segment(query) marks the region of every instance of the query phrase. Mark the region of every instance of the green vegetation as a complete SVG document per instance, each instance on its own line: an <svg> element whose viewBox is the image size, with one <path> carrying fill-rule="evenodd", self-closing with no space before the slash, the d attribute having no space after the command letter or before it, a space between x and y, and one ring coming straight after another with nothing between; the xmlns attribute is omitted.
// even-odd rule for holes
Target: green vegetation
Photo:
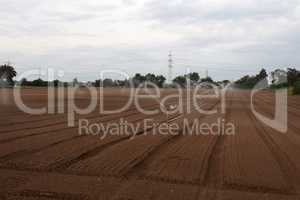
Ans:
<svg viewBox="0 0 300 200"><path fill-rule="evenodd" d="M277 69L275 70L271 73L272 77L272 85L270 86L273 90L274 89L288 88L290 96L291 95L293 95L300 94L299 84L300 78L300 73L297 69L293 68L287 68L287 70Z"/></svg>
<svg viewBox="0 0 300 200"><path fill-rule="evenodd" d="M293 88L293 94L295 94L299 95L300 93L300 80L299 80L295 82Z"/></svg>
<svg viewBox="0 0 300 200"><path fill-rule="evenodd" d="M275 90L277 89L288 88L290 96L291 95L300 94L300 71L294 68L288 68L285 70L281 69L277 69L272 72L271 73L271 74L272 81L268 88ZM250 89L254 87L259 81L264 80L266 81L265 83L267 87L268 82L267 81L266 79L268 75L264 69L262 69L258 75L252 76L247 75L235 82L237 88Z"/></svg>
<svg viewBox="0 0 300 200"><path fill-rule="evenodd" d="M141 84L148 82L152 83L162 88L165 84L166 78L162 75L157 75L150 73L143 75L137 72L131 79L127 80L113 80L108 78L101 80L97 80L93 82L84 83L80 83L75 77L73 82L62 82L58 80L55 80L51 82L45 81L39 78L35 80L31 81L24 79L18 83L23 86L42 87L52 86L56 87L81 86L85 85L99 87L137 87ZM251 89L260 82L264 84L269 88L274 90L284 88L288 88L289 94L300 95L300 71L294 68L288 68L285 70L281 69L277 69L270 73L272 80L270 86L267 79L268 75L265 69L261 69L259 73L253 76L246 75L241 78L235 82L235 87L240 88L247 89ZM228 80L214 82L211 77L201 78L197 72L193 72L188 74L178 76L173 79L173 83L178 85L182 87L186 87L189 82L193 86L203 83L211 83L217 85L226 85L231 82ZM0 86L12 86L15 84L14 79L16 77L17 73L14 68L14 67L9 64L5 64L0 66Z"/></svg>
<svg viewBox="0 0 300 200"><path fill-rule="evenodd" d="M189 79L191 86L196 85L202 83L212 83L216 85L219 85L215 82L214 82L212 78L210 77L203 78L201 79L199 74L197 72L193 72L182 76L180 75L173 79L173 83L176 84L177 84L182 87L186 87L187 83L187 79L188 81Z"/></svg>
<svg viewBox="0 0 300 200"><path fill-rule="evenodd" d="M12 66L8 64L5 64L0 66L0 86L10 86L14 85L14 83L13 79L17 74L17 73L14 68L13 66L12 68Z"/></svg>
<svg viewBox="0 0 300 200"><path fill-rule="evenodd" d="M132 79L130 80L113 80L108 78L101 80L96 80L95 82L91 83L93 86L98 87L102 86L105 87L128 87L132 86L137 87L142 84L148 82L152 83L158 86L159 87L163 87L164 83L165 83L166 79L165 77L161 75L157 75L149 73L145 75L141 75L140 73L136 73Z"/></svg>
<svg viewBox="0 0 300 200"><path fill-rule="evenodd" d="M265 79L269 76L268 75L265 69L262 69L257 75L253 76L251 76L247 75L243 77L237 81L235 82L236 86L236 87L246 89L250 89L252 88L261 81L265 80L265 83L263 84L267 84L267 80Z"/></svg>
<svg viewBox="0 0 300 200"><path fill-rule="evenodd" d="M166 79L165 77L161 75L157 75L157 76L154 74L149 73L144 76L138 73L132 78L132 80L135 87L136 87L143 83L148 82L152 83L158 86L159 87L163 87L164 83L165 83Z"/></svg>
<svg viewBox="0 0 300 200"><path fill-rule="evenodd" d="M187 80L185 76L177 76L177 77L173 79L173 83L177 84L182 87L185 87L187 83Z"/></svg>

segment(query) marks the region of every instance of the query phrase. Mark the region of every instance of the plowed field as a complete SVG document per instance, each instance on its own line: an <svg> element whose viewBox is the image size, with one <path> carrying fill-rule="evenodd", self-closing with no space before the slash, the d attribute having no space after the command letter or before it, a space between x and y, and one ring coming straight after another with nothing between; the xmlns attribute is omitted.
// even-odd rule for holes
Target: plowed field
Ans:
<svg viewBox="0 0 300 200"><path fill-rule="evenodd" d="M65 99L58 109L64 110L64 113L43 114L35 115L23 113L15 104L11 89L0 89L0 163L0 199L71 199L163 200L170 199L174 200L239 199L300 199L300 97L294 96L288 98L287 113L287 132L283 133L263 123L254 115L250 99L250 91L233 89L227 91L225 112L221 112L221 100L217 98L205 98L197 101L203 110L218 110L213 114L198 113L192 104L189 113L186 109L180 113L165 114L161 111L149 115L141 113L133 104L119 114L99 114L100 103L90 114L75 115L75 127L69 127L67 123L69 100ZM100 123L105 125L116 124L122 128L121 118L134 125L143 125L124 134L109 134L102 138L104 132L99 135L87 134L78 134L79 119L88 119L90 123ZM270 90L256 93L253 100L255 110L268 118L275 117L275 96ZM120 108L125 105L129 97L129 92L125 89L105 89L103 108L110 110ZM27 106L38 108L47 105L47 89L23 89L22 97ZM89 104L90 96L83 90L74 99L77 106L84 108ZM155 99L143 99L140 103L141 107L149 111L153 111L161 106ZM205 133L196 128L191 128L194 121L198 121L202 124L216 124L221 120L221 128L205 129ZM170 126L177 123L178 129L172 134L160 134L160 125ZM223 134L228 123L234 124L234 135ZM164 103L166 107L178 105L178 99L173 98ZM184 109L192 99L182 96ZM163 90L162 95L173 94L175 90ZM150 127L142 123L147 119L153 122ZM203 94L211 92L203 90Z"/></svg>

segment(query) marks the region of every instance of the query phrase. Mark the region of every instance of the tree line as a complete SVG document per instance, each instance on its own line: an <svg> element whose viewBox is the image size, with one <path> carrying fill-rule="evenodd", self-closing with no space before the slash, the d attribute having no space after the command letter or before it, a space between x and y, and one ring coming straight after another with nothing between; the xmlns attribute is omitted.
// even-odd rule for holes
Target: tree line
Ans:
<svg viewBox="0 0 300 200"><path fill-rule="evenodd" d="M267 80L268 75L265 69L261 69L261 71L257 74L253 76L247 75L244 76L235 82L235 86L241 88L250 89L252 88L261 81L263 81L269 88L274 89L286 88L290 88L294 94L300 94L300 71L294 68L289 68L285 69L276 69L270 73L269 80Z"/></svg>
<svg viewBox="0 0 300 200"><path fill-rule="evenodd" d="M247 75L246 75L239 79L240 80L235 81L236 86L240 88L246 88L244 89L251 88L252 88L259 82L266 79L268 76L268 75L265 69L261 69L261 71L257 74L253 76ZM264 84L268 84L267 82Z"/></svg>
<svg viewBox="0 0 300 200"><path fill-rule="evenodd" d="M152 73L148 73L144 75L140 74L141 73L136 73L132 78L123 80L115 80L108 78L101 80L99 79L91 82L83 83L79 82L76 77L72 82L65 82L58 80L51 81L51 82L43 80L40 78L31 81L26 79L25 78L18 82L14 81L13 79L17 74L13 66L7 65L9 64L5 64L0 67L0 86L12 86L16 83L21 86L42 87L52 86L57 87L61 87L78 86L85 85L99 87L137 87L145 83L151 83L161 88L166 85L166 78L162 75L156 75ZM182 76L178 76L174 78L172 82L179 85L179 86L186 87L188 79L191 83L193 85L203 82L208 82L213 83L213 79L209 77L200 79L200 75L196 72L194 72Z"/></svg>
<svg viewBox="0 0 300 200"><path fill-rule="evenodd" d="M17 83L22 86L43 87L52 86L57 87L61 87L78 86L85 85L99 87L137 87L142 84L148 82L152 83L159 87L164 87L166 84L166 78L162 75L157 75L150 73L143 75L137 72L132 78L123 80L115 80L107 78L102 80L96 80L91 82L83 83L79 82L76 77L72 82L63 82L59 80L55 80L51 82L46 81L39 78L35 80L31 81L24 79ZM265 69L261 69L259 73L255 75L246 75L234 82L236 87L240 88L249 89L253 88L258 82L264 80L266 85L272 89L276 89L285 87L292 88L294 94L300 94L300 71L294 68L288 68L285 70L281 69L277 69L271 72L270 77L272 82L266 80L268 74ZM201 78L198 72L193 72L184 75L180 75L174 78L172 82L182 87L186 87L189 83L192 86L205 82L206 83L211 83L217 85L225 85L231 82L227 80L216 82L210 77ZM13 78L16 77L17 73L13 66L9 64L5 64L0 66L0 86L12 86L16 83Z"/></svg>

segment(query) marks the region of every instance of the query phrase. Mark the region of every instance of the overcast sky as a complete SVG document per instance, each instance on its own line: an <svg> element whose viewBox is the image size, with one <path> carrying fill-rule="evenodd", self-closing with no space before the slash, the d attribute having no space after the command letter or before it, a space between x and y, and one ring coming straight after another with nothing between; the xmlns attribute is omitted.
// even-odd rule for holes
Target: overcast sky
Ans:
<svg viewBox="0 0 300 200"><path fill-rule="evenodd" d="M190 0L112 0L108 1L100 0L0 0L0 62L11 61L20 73L26 70L51 67L65 71L65 79L76 77L83 81L96 79L101 70L108 69L118 69L131 74L138 72L143 73L149 72L167 75L168 55L170 49L173 53L174 65L174 74L184 73L187 67L202 74L207 70L212 77L218 80L225 79L235 79L246 73L254 73L263 66L269 70L279 67L300 67L300 0L208 0L204 1Z"/></svg>

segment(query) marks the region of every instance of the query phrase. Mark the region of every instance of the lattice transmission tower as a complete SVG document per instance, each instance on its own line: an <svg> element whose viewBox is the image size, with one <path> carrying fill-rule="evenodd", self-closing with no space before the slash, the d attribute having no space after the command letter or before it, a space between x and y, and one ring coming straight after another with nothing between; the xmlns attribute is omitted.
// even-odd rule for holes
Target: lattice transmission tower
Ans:
<svg viewBox="0 0 300 200"><path fill-rule="evenodd" d="M172 83L172 79L173 75L172 73L173 67L173 62L172 53L171 50L168 56L169 57L168 62L168 82L171 83Z"/></svg>

